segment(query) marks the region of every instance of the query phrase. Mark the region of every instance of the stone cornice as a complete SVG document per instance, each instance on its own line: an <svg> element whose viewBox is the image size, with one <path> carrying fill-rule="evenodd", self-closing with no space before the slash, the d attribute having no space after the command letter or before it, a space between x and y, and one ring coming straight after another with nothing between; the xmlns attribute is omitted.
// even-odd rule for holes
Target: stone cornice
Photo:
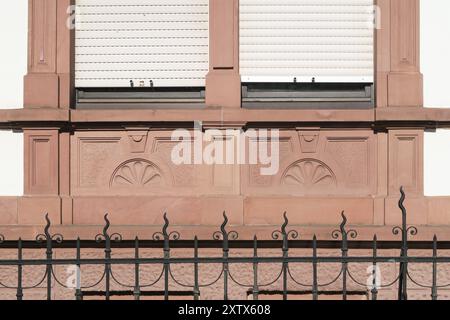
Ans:
<svg viewBox="0 0 450 320"><path fill-rule="evenodd" d="M0 110L0 129L19 129L33 127L55 127L73 126L94 127L100 124L116 127L122 126L126 123L172 124L189 123L196 121L230 124L237 123L256 125L278 126L282 127L303 124L312 124L320 126L355 126L392 127L422 127L427 129L450 128L450 108L391 107L383 107L370 110L340 109L327 109L315 110L311 109L283 110L278 109L266 110L231 109L227 108L184 109L110 110L74 110L47 108L25 109L14 109Z"/></svg>

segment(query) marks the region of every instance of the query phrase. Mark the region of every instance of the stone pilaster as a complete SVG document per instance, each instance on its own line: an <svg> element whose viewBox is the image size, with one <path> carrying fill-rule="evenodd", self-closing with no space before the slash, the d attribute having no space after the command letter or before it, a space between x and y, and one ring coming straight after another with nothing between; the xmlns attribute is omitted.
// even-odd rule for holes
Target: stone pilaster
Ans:
<svg viewBox="0 0 450 320"><path fill-rule="evenodd" d="M210 0L210 70L206 78L206 105L209 107L231 107L240 108L241 100L241 85L239 71L239 0Z"/></svg>

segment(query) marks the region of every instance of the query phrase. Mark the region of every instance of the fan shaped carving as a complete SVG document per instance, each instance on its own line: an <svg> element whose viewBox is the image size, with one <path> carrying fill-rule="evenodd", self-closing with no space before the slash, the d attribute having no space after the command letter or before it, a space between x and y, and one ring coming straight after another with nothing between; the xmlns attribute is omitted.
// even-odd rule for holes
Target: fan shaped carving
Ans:
<svg viewBox="0 0 450 320"><path fill-rule="evenodd" d="M281 184L293 186L300 186L306 189L315 189L321 187L332 187L336 186L336 179L335 175L329 167L321 161L314 159L304 159L294 163L288 167L282 178Z"/></svg>
<svg viewBox="0 0 450 320"><path fill-rule="evenodd" d="M141 159L132 159L120 165L114 172L111 179L111 187L123 187L140 188L152 186L159 186L163 184L163 177L161 172L159 168L153 163L147 160Z"/></svg>

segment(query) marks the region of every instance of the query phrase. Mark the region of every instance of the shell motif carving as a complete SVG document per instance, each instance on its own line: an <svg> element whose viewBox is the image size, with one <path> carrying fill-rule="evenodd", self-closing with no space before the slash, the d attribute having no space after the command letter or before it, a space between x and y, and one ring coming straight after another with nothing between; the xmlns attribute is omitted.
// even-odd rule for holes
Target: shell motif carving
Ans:
<svg viewBox="0 0 450 320"><path fill-rule="evenodd" d="M335 187L337 183L335 174L332 171L327 165L320 161L315 159L304 159L294 163L288 167L283 176L281 181L283 185L296 186L301 186L308 190L326 187Z"/></svg>
<svg viewBox="0 0 450 320"><path fill-rule="evenodd" d="M113 187L124 187L139 188L155 186L159 186L163 184L163 179L162 174L158 167L153 163L147 160L141 159L134 159L126 162L120 165L115 171L112 176L110 185Z"/></svg>

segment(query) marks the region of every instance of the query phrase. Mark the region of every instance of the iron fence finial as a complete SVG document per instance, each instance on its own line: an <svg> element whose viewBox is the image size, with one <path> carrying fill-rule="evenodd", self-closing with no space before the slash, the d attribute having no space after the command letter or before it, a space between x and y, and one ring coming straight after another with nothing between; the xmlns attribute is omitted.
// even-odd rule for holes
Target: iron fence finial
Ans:
<svg viewBox="0 0 450 320"><path fill-rule="evenodd" d="M413 236L417 235L418 231L417 227L413 226L408 227L407 220L407 211L405 206L404 203L406 199L406 194L402 185L400 188L400 193L401 195L398 204L399 209L401 210L402 216L401 226L397 226L393 227L392 232L395 235L401 234L402 236L402 241L404 246L408 245L407 244L408 239L408 235Z"/></svg>
<svg viewBox="0 0 450 320"><path fill-rule="evenodd" d="M169 221L168 216L167 218L167 213L166 211L163 215L164 223L162 230L162 232L164 239L167 239L169 235L168 233Z"/></svg>
<svg viewBox="0 0 450 320"><path fill-rule="evenodd" d="M43 234L38 234L35 239L37 243L47 242L47 244L52 243L50 242L54 241L58 243L62 243L63 241L63 236L59 233L51 235L50 231L51 225L51 221L47 212L45 216L46 225L45 225ZM47 247L49 246L48 244Z"/></svg>
<svg viewBox="0 0 450 320"><path fill-rule="evenodd" d="M228 241L228 239L235 240L239 239L239 233L235 231L231 231L227 232L226 228L228 224L229 220L227 215L225 211L223 213L223 219L224 219L220 227L220 231L215 231L213 234L213 239L216 240Z"/></svg>
<svg viewBox="0 0 450 320"><path fill-rule="evenodd" d="M163 213L164 224L162 228L162 231L160 231L153 233L152 238L155 241L159 241L163 240L166 242L170 240L179 240L181 237L180 233L176 231L170 232L168 231L170 224L170 223L167 212Z"/></svg>
<svg viewBox="0 0 450 320"><path fill-rule="evenodd" d="M221 231L224 236L227 234L225 229L227 224L228 224L228 218L225 211L224 210L223 215L224 220L220 228Z"/></svg>
<svg viewBox="0 0 450 320"><path fill-rule="evenodd" d="M108 242L112 240L115 242L120 242L124 239L120 233L114 233L110 235L108 231L109 231L111 224L109 218L108 219L109 215L107 212L104 216L105 225L104 225L102 233L96 235L95 237L95 241L99 243L103 241Z"/></svg>
<svg viewBox="0 0 450 320"><path fill-rule="evenodd" d="M289 222L287 214L287 212L284 212L283 217L284 221L280 229L278 230L274 230L272 233L272 239L277 240L281 238L281 239L286 241L290 239L296 239L300 236L299 235L298 231L295 230L291 230L287 231L287 229Z"/></svg>
<svg viewBox="0 0 450 320"><path fill-rule="evenodd" d="M345 211L342 211L341 214L342 221L339 227L339 229L334 230L331 235L333 239L339 239L340 235L342 237L342 241L346 242L348 238L349 237L353 239L357 239L358 233L355 229L346 230L346 227L348 220L345 214Z"/></svg>

